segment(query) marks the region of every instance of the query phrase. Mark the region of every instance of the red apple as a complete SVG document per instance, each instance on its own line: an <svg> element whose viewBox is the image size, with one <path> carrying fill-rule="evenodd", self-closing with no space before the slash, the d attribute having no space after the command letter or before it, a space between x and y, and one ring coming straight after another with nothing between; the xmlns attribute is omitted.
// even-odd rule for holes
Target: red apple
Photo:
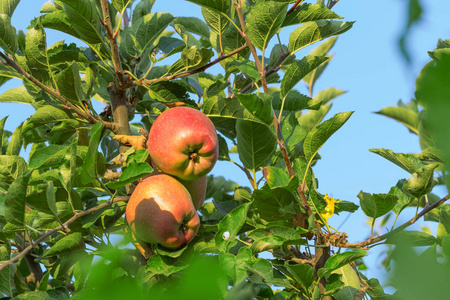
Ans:
<svg viewBox="0 0 450 300"><path fill-rule="evenodd" d="M205 199L207 184L207 177L206 175L198 179L191 181L179 180L186 188L189 192L191 196L193 204L196 210L198 210L202 205Z"/></svg>
<svg viewBox="0 0 450 300"><path fill-rule="evenodd" d="M204 176L212 170L218 158L218 140L214 125L208 117L201 112L195 109L187 107L175 107L167 110L157 117L151 128L149 133L148 146L149 153L153 162L162 172L175 176L180 179L189 181L197 179Z"/></svg>
<svg viewBox="0 0 450 300"><path fill-rule="evenodd" d="M165 174L160 174L148 177L139 183L130 198L126 210L126 218L132 231L138 239L148 243L158 243L169 248L177 248L189 243L195 236L200 225L200 221L190 195L186 188L178 181L174 178Z"/></svg>

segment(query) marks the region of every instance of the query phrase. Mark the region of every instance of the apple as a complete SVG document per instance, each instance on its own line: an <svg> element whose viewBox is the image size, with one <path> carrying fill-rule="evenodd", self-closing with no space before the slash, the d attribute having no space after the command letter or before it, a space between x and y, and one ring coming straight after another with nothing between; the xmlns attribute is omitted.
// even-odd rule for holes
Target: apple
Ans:
<svg viewBox="0 0 450 300"><path fill-rule="evenodd" d="M126 218L131 230L137 238L145 242L154 244L158 243L168 248L177 248L187 244L195 237L200 225L200 220L188 191L177 179L165 174L157 174L146 178L137 185L127 204L126 211Z"/></svg>
<svg viewBox="0 0 450 300"><path fill-rule="evenodd" d="M193 204L196 210L198 210L202 205L205 199L207 184L207 175L203 176L198 179L191 181L179 180L185 187L189 192L191 196Z"/></svg>
<svg viewBox="0 0 450 300"><path fill-rule="evenodd" d="M185 107L174 107L165 111L158 116L150 129L148 141L148 150L153 163L164 173L169 174L186 181L196 180L210 172L216 163L218 156L218 140L215 128L213 124L209 118L201 112L193 108Z"/></svg>

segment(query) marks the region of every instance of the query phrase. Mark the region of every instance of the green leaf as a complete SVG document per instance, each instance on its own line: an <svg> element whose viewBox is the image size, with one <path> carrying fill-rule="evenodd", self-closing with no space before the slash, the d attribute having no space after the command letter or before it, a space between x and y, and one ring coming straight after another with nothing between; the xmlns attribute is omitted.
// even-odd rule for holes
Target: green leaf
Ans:
<svg viewBox="0 0 450 300"><path fill-rule="evenodd" d="M46 147L35 150L30 156L29 161L30 168L38 169L42 167L49 168L47 167L59 166L64 160L68 149L67 146L57 145L50 145Z"/></svg>
<svg viewBox="0 0 450 300"><path fill-rule="evenodd" d="M354 22L329 21L327 20L320 20L318 21L307 22L301 26L296 29L290 34L289 39L289 49L292 54L305 47L313 43L331 36L337 35L345 32L351 28Z"/></svg>
<svg viewBox="0 0 450 300"><path fill-rule="evenodd" d="M308 289L312 284L314 280L314 269L311 265L305 264L290 264L286 260L284 264L286 268L292 276L294 280L300 284L304 289Z"/></svg>
<svg viewBox="0 0 450 300"><path fill-rule="evenodd" d="M29 104L36 108L39 106L35 101L33 97L29 94L24 86L20 86L18 87L12 88L6 91L2 94L0 96L0 103L20 103Z"/></svg>
<svg viewBox="0 0 450 300"><path fill-rule="evenodd" d="M230 160L228 146L226 140L220 135L218 135L219 147L219 155L218 159L220 160L224 160L228 161Z"/></svg>
<svg viewBox="0 0 450 300"><path fill-rule="evenodd" d="M22 294L18 295L15 299L20 300L51 300L50 296L46 292L42 291L32 291Z"/></svg>
<svg viewBox="0 0 450 300"><path fill-rule="evenodd" d="M395 244L402 243L406 239L411 246L417 247L426 246L430 246L440 242L438 239L432 235L421 231L401 231L401 232L390 234L385 241L386 244Z"/></svg>
<svg viewBox="0 0 450 300"><path fill-rule="evenodd" d="M136 163L128 165L121 175L118 181L108 183L107 186L112 189L119 189L119 188L135 181L143 177L148 175L153 172L153 168L146 162L141 162L143 163Z"/></svg>
<svg viewBox="0 0 450 300"><path fill-rule="evenodd" d="M138 27L135 32L135 37L137 42L138 48L141 52L145 52L153 47L153 44L161 34L174 18L171 14L167 13L163 13L151 13L146 15L141 19L140 19L133 25Z"/></svg>
<svg viewBox="0 0 450 300"><path fill-rule="evenodd" d="M149 89L149 94L151 98L156 99L160 102L168 103L183 102L188 103L195 107L195 103L190 99L186 89L183 85L173 81L161 81L163 82L158 82L151 85Z"/></svg>
<svg viewBox="0 0 450 300"><path fill-rule="evenodd" d="M283 245L298 245L307 244L306 240L301 237L302 232L289 227L273 226L273 227L257 229L249 233L247 237L253 240L251 247L252 252L256 254L257 253L263 252L269 249L273 249L279 247Z"/></svg>
<svg viewBox="0 0 450 300"><path fill-rule="evenodd" d="M26 193L29 179L32 171L28 170L21 174L14 180L10 186L6 195L4 204L5 206L5 219L12 224L18 226L24 226L25 212L25 205Z"/></svg>
<svg viewBox="0 0 450 300"><path fill-rule="evenodd" d="M420 121L418 112L411 109L403 107L388 106L375 113L388 117L397 121L405 125L409 130L409 131L418 135L419 133L419 127Z"/></svg>
<svg viewBox="0 0 450 300"><path fill-rule="evenodd" d="M45 126L49 125L49 123L69 121L71 119L72 119L69 113L63 110L50 105L46 105L39 108L28 120L24 122L22 130L24 133L33 129L36 129L41 126Z"/></svg>
<svg viewBox="0 0 450 300"><path fill-rule="evenodd" d="M0 47L4 49L7 52L12 55L14 55L17 50L18 45L16 35L16 31L15 27L11 25L11 20L9 16L5 14L0 14Z"/></svg>
<svg viewBox="0 0 450 300"><path fill-rule="evenodd" d="M223 15L216 11L212 9L209 9L203 6L202 5L201 10L201 11L206 23L212 31L220 36L221 35L226 31L229 24L229 20ZM212 42L216 39L211 38Z"/></svg>
<svg viewBox="0 0 450 300"><path fill-rule="evenodd" d="M155 2L155 0L143 0L145 1L140 1L136 6L133 11L132 22L133 23L137 22L138 19L150 13L153 6Z"/></svg>
<svg viewBox="0 0 450 300"><path fill-rule="evenodd" d="M16 8L20 1L21 0L2 0L0 3L0 14L4 14L10 17L11 18Z"/></svg>
<svg viewBox="0 0 450 300"><path fill-rule="evenodd" d="M350 264L347 264L333 271L332 274L337 274L342 275L341 279L344 285L340 290L333 294L333 298L337 300L360 299L355 297L358 293L362 293L361 289L360 278L357 272L352 267Z"/></svg>
<svg viewBox="0 0 450 300"><path fill-rule="evenodd" d="M375 153L392 162L406 171L412 174L416 172L425 165L419 160L418 155L410 154L396 153L389 149L379 148L381 149L369 149L369 151Z"/></svg>
<svg viewBox="0 0 450 300"><path fill-rule="evenodd" d="M269 161L277 146L277 141L271 129L265 125L249 121L238 120L236 124L237 136L237 143L239 158L246 169L257 171L261 166L265 166Z"/></svg>
<svg viewBox="0 0 450 300"><path fill-rule="evenodd" d="M112 0L112 3L114 7L115 7L118 12L120 12L130 4L130 2L134 2L131 0Z"/></svg>
<svg viewBox="0 0 450 300"><path fill-rule="evenodd" d="M248 277L247 274L247 267L251 267L252 263L252 253L248 247L243 247L239 249L238 255L236 255L229 253L219 252L219 260L220 264L224 270L227 274L229 276L233 279L234 284L238 284Z"/></svg>
<svg viewBox="0 0 450 300"><path fill-rule="evenodd" d="M174 19L174 23L182 25L186 30L190 32L198 35L206 39L209 39L210 35L210 31L207 25L200 19L193 17L177 17Z"/></svg>
<svg viewBox="0 0 450 300"><path fill-rule="evenodd" d="M27 164L23 158L19 156L0 155L0 188L7 190L10 184L19 177L19 176L27 170Z"/></svg>
<svg viewBox="0 0 450 300"><path fill-rule="evenodd" d="M56 216L58 215L56 204L55 190L54 187L53 181L48 181L47 183L46 194L47 202L48 206L52 213Z"/></svg>
<svg viewBox="0 0 450 300"><path fill-rule="evenodd" d="M285 226L292 226L292 218L300 211L294 206L296 200L291 191L284 188L278 188L270 189L269 185L265 185L260 189L253 191L253 206L254 212L258 214L260 218L268 222L273 221L288 220L282 224Z"/></svg>
<svg viewBox="0 0 450 300"><path fill-rule="evenodd" d="M223 98L219 96L207 97L209 96L205 95L203 104L202 109L204 114L211 118L217 127L216 120L220 118L220 119L224 119L245 120L261 123L260 119L257 118L241 104L237 97L229 98Z"/></svg>
<svg viewBox="0 0 450 300"><path fill-rule="evenodd" d="M48 286L48 282L50 273L49 271L46 271L43 276L40 282L39 281L38 290L41 291L47 291Z"/></svg>
<svg viewBox="0 0 450 300"><path fill-rule="evenodd" d="M182 52L181 59L182 63L182 71L186 71L199 68L207 64L213 56L214 54L212 50L207 48L200 48L196 46L187 46ZM170 71L172 72L172 68Z"/></svg>
<svg viewBox="0 0 450 300"><path fill-rule="evenodd" d="M306 22L327 19L343 19L339 15L322 5L317 4L303 3L302 5L298 6L296 10L295 10L286 17L282 25L283 27L287 26L294 25Z"/></svg>
<svg viewBox="0 0 450 300"><path fill-rule="evenodd" d="M345 112L343 113L339 113L327 120L313 128L307 135L304 141L303 148L305 156L306 161L308 162L308 166L311 164L312 160L319 150L328 139L349 119L353 112Z"/></svg>
<svg viewBox="0 0 450 300"><path fill-rule="evenodd" d="M97 10L93 3L89 0L79 0L75 1L69 0L58 0L58 2L62 2L63 4L64 11L67 16L70 25L77 34L77 36L87 43L91 44L95 44L102 43L103 39L102 40L100 21L101 16L97 15Z"/></svg>
<svg viewBox="0 0 450 300"><path fill-rule="evenodd" d="M228 14L230 9L230 1L228 0L187 0L190 2L194 3L203 7L215 10L223 13Z"/></svg>
<svg viewBox="0 0 450 300"><path fill-rule="evenodd" d="M47 69L48 67L47 45L46 42L46 35L42 25L39 24L34 28L29 29L26 35L25 40L25 53L26 57L31 65L39 69Z"/></svg>
<svg viewBox="0 0 450 300"><path fill-rule="evenodd" d="M78 64L73 61L69 66L59 73L55 75L55 79L59 90L61 95L67 99L71 103L82 107L83 91L81 87L81 77L80 79Z"/></svg>
<svg viewBox="0 0 450 300"><path fill-rule="evenodd" d="M317 80L321 75L329 63L333 55L328 55L329 59L304 77L304 81L309 85L309 89L312 95L312 93L314 86L314 85ZM323 56L327 55L330 50L334 45L337 39L337 37L333 37L328 39L323 42L309 53L309 55L318 56Z"/></svg>
<svg viewBox="0 0 450 300"><path fill-rule="evenodd" d="M344 253L336 254L330 257L327 261L324 267L318 270L318 277L322 277L330 273L335 270L344 266L350 263L367 255L367 252L363 250L359 249L357 249L357 250L345 252Z"/></svg>
<svg viewBox="0 0 450 300"><path fill-rule="evenodd" d="M226 25L228 21L226 18L225 20L219 19L218 20L214 19L215 20L210 20L210 27L214 26L218 28L211 31L210 41L212 45L219 54L222 48L223 54L228 54L244 45L245 44L245 40L239 32L234 26L224 27L223 29L219 29L224 23L224 21ZM248 47L219 62L228 72L227 65L230 63L237 61L248 59L250 54L250 50ZM217 18L223 18L220 14ZM219 30L221 30L220 35L218 33Z"/></svg>
<svg viewBox="0 0 450 300"><path fill-rule="evenodd" d="M324 62L328 60L328 57L324 56L306 56L299 61L297 60L292 63L288 68L282 80L281 85L281 92L280 97L284 98L291 89L305 76L309 73L315 69Z"/></svg>
<svg viewBox="0 0 450 300"><path fill-rule="evenodd" d="M146 272L153 274L161 274L167 276L182 270L186 268L188 266L186 265L178 265L173 263L172 264L170 259L162 256L158 254L155 254L148 260L147 265L145 268Z"/></svg>
<svg viewBox="0 0 450 300"><path fill-rule="evenodd" d="M325 89L316 94L317 95L313 98L317 101L322 101L323 104L325 104L339 96L345 93L346 93L346 91L340 90L333 87L331 87L326 89Z"/></svg>
<svg viewBox="0 0 450 300"><path fill-rule="evenodd" d="M408 11L407 15L408 17L406 26L399 38L399 46L404 59L410 63L411 59L409 52L407 48L407 38L410 31L412 25L419 21L421 18L423 9L420 0L407 0L408 7Z"/></svg>
<svg viewBox="0 0 450 300"><path fill-rule="evenodd" d="M413 177L408 179L403 186L403 191L414 196L418 198L430 192L436 183L433 179L434 171L438 164L434 163L433 164L427 165L421 168L417 169L417 172L413 173Z"/></svg>
<svg viewBox="0 0 450 300"><path fill-rule="evenodd" d="M102 123L97 123L92 127L91 132L91 136L86 157L83 163L82 176L82 182L85 184L89 182L94 178L97 178L97 163L98 149L102 133Z"/></svg>
<svg viewBox="0 0 450 300"><path fill-rule="evenodd" d="M75 232L64 237L55 243L51 248L47 250L44 254L45 257L49 257L53 256L62 255L73 252L77 250L85 249L85 245L82 234L79 232Z"/></svg>
<svg viewBox="0 0 450 300"><path fill-rule="evenodd" d="M289 177L288 173L284 170L283 169L271 166L268 166L263 169L263 174L265 179L267 183L271 189L278 187L285 187L289 185L290 178Z"/></svg>
<svg viewBox="0 0 450 300"><path fill-rule="evenodd" d="M215 240L217 248L222 252L227 252L232 246L236 244L235 238L244 224L247 216L248 211L252 203L253 202L249 202L242 205L234 209L221 220L218 226L218 231L215 235Z"/></svg>
<svg viewBox="0 0 450 300"><path fill-rule="evenodd" d="M354 212L360 207L352 202L351 202L343 200L335 199L335 205L334 214L336 214L338 215L339 213L344 211L353 213Z"/></svg>
<svg viewBox="0 0 450 300"><path fill-rule="evenodd" d="M2 155L3 139L4 129L4 125L8 116L5 117L0 120L0 155Z"/></svg>
<svg viewBox="0 0 450 300"><path fill-rule="evenodd" d="M279 110L283 107L283 111L298 111L300 110L311 109L315 110L321 107L322 102L321 100L313 99L307 96L302 94L296 90L290 90L282 100L278 97L274 97L272 104L275 110Z"/></svg>
<svg viewBox="0 0 450 300"><path fill-rule="evenodd" d="M11 283L11 265L9 265L5 267L0 272L0 293L2 293L6 295L7 296L12 296ZM8 243L4 245L0 245L0 261L8 261L10 258L11 251L9 243Z"/></svg>
<svg viewBox="0 0 450 300"><path fill-rule="evenodd" d="M246 28L248 36L255 47L263 51L263 53L270 40L278 31L285 18L288 5L284 3L272 2L260 2L252 7L246 18Z"/></svg>
<svg viewBox="0 0 450 300"><path fill-rule="evenodd" d="M237 94L236 96L245 108L249 111L256 117L266 124L269 125L273 122L273 115L271 107L271 102L272 98L270 95L263 93L257 93L255 94Z"/></svg>
<svg viewBox="0 0 450 300"><path fill-rule="evenodd" d="M371 194L360 191L358 195L360 202L361 209L363 210L364 214L372 218L377 218L391 211L397 203L398 197L394 195L386 194Z"/></svg>
<svg viewBox="0 0 450 300"><path fill-rule="evenodd" d="M403 179L398 181L398 182L395 186L391 188L388 194L396 196L398 199L397 203L392 210L396 215L399 215L403 209L404 209L409 206L414 199L414 197L408 195L402 190L403 184L407 180Z"/></svg>

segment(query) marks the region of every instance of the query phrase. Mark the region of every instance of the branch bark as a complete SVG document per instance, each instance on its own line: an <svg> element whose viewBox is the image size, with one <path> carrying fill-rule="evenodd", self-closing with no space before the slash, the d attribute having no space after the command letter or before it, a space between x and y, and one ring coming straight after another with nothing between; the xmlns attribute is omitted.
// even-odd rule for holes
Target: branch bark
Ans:
<svg viewBox="0 0 450 300"><path fill-rule="evenodd" d="M348 248L364 248L368 246L382 241L386 239L393 234L399 232L404 229L415 223L419 219L427 213L432 210L444 203L450 198L450 193L438 201L426 207L419 213L414 217L400 226L389 232L380 236L365 240L365 241L357 243L347 243L343 245L339 245L339 247Z"/></svg>
<svg viewBox="0 0 450 300"><path fill-rule="evenodd" d="M66 228L75 221L84 216L97 211L103 208L119 202L127 202L129 199L129 197L117 197L109 201L103 203L89 209L74 214L71 218L61 225L47 232L32 243L30 240L30 244L26 247L17 255L4 263L0 264L0 271L4 269L7 266L18 261L25 256L38 244L42 242L47 238L53 234L57 232Z"/></svg>
<svg viewBox="0 0 450 300"><path fill-rule="evenodd" d="M100 119L96 119L93 115L78 107L71 103L66 99L57 91L49 87L44 84L27 72L11 58L0 52L0 56L5 60L6 64L10 66L16 70L20 74L22 74L25 78L29 80L45 92L50 95L59 100L62 104L82 118L86 119L90 124L95 124L100 122L104 128L109 129L114 132L116 128L115 124L113 123L106 122Z"/></svg>

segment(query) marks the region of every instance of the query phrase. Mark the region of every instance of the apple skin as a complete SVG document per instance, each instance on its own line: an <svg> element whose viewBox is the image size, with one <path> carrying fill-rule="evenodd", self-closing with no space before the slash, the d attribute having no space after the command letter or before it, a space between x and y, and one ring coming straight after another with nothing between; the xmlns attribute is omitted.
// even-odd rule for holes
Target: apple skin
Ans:
<svg viewBox="0 0 450 300"><path fill-rule="evenodd" d="M209 118L201 112L193 108L185 107L174 107L165 111L157 117L150 130L148 141L148 150L153 163L164 173L169 174L186 181L196 180L210 172L216 163L218 156L218 140L215 128L213 124Z"/></svg>
<svg viewBox="0 0 450 300"><path fill-rule="evenodd" d="M137 185L127 204L126 213L126 218L131 229L137 238L145 242L154 244L158 243L168 248L177 248L187 244L195 237L200 225L200 221L190 195L186 188L178 181L174 178L165 174L158 174L146 178Z"/></svg>
<svg viewBox="0 0 450 300"><path fill-rule="evenodd" d="M198 179L191 181L179 180L185 187L187 189L191 196L193 204L196 210L197 210L201 207L204 202L206 194L207 184L207 175L203 176Z"/></svg>

